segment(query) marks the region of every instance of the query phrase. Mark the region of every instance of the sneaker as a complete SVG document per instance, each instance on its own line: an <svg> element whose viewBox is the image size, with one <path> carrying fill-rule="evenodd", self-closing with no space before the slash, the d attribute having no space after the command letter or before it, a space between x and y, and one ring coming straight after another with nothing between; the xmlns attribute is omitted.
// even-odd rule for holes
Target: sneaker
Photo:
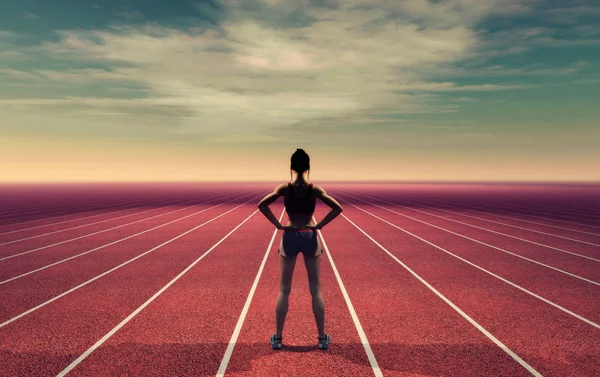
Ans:
<svg viewBox="0 0 600 377"><path fill-rule="evenodd" d="M282 338L276 338L276 334L273 334L270 340L271 345L274 350L278 350L282 348Z"/></svg>
<svg viewBox="0 0 600 377"><path fill-rule="evenodd" d="M328 334L325 334L325 338L318 338L318 348L322 350L327 350L329 346L330 340L330 338Z"/></svg>

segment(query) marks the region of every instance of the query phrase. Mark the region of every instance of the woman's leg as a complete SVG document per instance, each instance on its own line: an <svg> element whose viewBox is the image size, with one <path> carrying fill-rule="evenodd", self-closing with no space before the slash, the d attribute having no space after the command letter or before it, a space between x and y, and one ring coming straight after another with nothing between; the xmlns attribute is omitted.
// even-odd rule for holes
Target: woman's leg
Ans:
<svg viewBox="0 0 600 377"><path fill-rule="evenodd" d="M293 273L296 262L296 255L292 256L280 256L281 275L279 295L276 306L276 338L281 338L285 320L288 310L289 294L290 296Z"/></svg>
<svg viewBox="0 0 600 377"><path fill-rule="evenodd" d="M304 259L309 281L309 287L312 298L312 307L316 322L319 338L325 338L325 333L324 329L325 315L324 301L321 294L320 281L320 264L321 258L319 249L319 255L315 256L310 256L304 255Z"/></svg>

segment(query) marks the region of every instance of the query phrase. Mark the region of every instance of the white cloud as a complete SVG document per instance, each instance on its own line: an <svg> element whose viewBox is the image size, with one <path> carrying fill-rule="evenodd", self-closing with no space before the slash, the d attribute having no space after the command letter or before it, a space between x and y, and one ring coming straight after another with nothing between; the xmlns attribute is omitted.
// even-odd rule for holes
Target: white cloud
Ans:
<svg viewBox="0 0 600 377"><path fill-rule="evenodd" d="M182 31L151 24L135 27L120 26L98 31L70 30L60 31L60 42L43 44L33 51L56 57L108 64L110 70L86 69L61 71L37 70L30 74L13 71L4 73L26 77L35 74L46 80L70 82L109 81L133 82L147 87L151 98L126 100L122 99L75 98L51 100L20 99L0 101L3 106L90 106L103 113L135 111L153 106L180 109L182 115L173 118L189 130L205 128L257 132L268 127L292 125L325 118L329 124L345 124L348 116L381 113L393 108L396 113L456 111L445 107L438 107L426 96L415 96L412 92L473 91L516 89L521 86L481 85L460 86L450 82L431 82L432 78L439 69L472 56L480 42L472 27L489 13L512 13L522 11L529 2L457 0L434 3L422 0L396 1L353 0L338 3L312 0L246 2L246 11L239 1L227 0L230 18L221 23L223 33L194 29ZM258 6L270 6L281 15L298 10L318 21L310 24L284 28L269 27Z"/></svg>
<svg viewBox="0 0 600 377"><path fill-rule="evenodd" d="M507 90L529 88L533 86L529 85L499 85L493 84L471 85L458 85L452 82L432 82L428 83L424 82L420 83L398 84L397 90L412 91L441 92L457 92L480 91L490 91Z"/></svg>
<svg viewBox="0 0 600 377"><path fill-rule="evenodd" d="M136 81L137 80L126 75L126 74L99 69L72 69L63 71L49 70L34 70L33 72L41 77L51 80L71 82L83 82L99 80Z"/></svg>
<svg viewBox="0 0 600 377"><path fill-rule="evenodd" d="M445 77L494 77L545 76L563 76L570 75L590 66L591 63L581 61L562 67L556 67L550 68L541 64L529 64L519 67L515 67L511 68L498 64L480 67L469 66L463 67L440 67L434 76ZM508 86L504 89L509 89L514 86ZM502 90L502 87L497 88Z"/></svg>
<svg viewBox="0 0 600 377"><path fill-rule="evenodd" d="M555 7L543 11L539 14L543 15L545 21L560 25L577 25L581 18L586 17L596 17L600 16L600 7L592 5L593 0L588 0L579 2L575 0L575 1L566 2L559 7Z"/></svg>
<svg viewBox="0 0 600 377"><path fill-rule="evenodd" d="M2 75L20 79L31 80L33 80L39 78L39 77L35 75L28 72L21 71L12 69L0 69L0 75Z"/></svg>
<svg viewBox="0 0 600 377"><path fill-rule="evenodd" d="M2 30L0 30L0 40L3 39L7 39L15 37L17 34L13 32Z"/></svg>

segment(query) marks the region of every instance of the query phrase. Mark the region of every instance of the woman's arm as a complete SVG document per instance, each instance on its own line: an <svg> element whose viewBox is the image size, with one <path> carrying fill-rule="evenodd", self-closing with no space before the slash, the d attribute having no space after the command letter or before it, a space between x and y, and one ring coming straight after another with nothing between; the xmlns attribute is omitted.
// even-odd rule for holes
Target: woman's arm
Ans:
<svg viewBox="0 0 600 377"><path fill-rule="evenodd" d="M317 194L317 198L321 199L322 201L332 209L315 227L318 229L322 229L326 225L338 216L343 210L340 204L333 198L327 194L323 188L316 186L314 188Z"/></svg>
<svg viewBox="0 0 600 377"><path fill-rule="evenodd" d="M261 212L276 228L280 230L285 228L284 227L275 216L269 207L269 205L276 201L279 197L283 195L283 190L288 186L282 184L276 188L273 192L269 194L259 202L258 207Z"/></svg>

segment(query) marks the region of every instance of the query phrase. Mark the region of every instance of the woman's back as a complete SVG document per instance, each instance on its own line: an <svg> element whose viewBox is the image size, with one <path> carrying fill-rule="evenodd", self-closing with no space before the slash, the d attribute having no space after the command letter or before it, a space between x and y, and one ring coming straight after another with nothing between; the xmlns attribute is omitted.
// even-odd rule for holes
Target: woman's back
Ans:
<svg viewBox="0 0 600 377"><path fill-rule="evenodd" d="M311 224L312 217L316 206L316 196L314 192L312 183L310 184L304 184L288 183L287 191L284 195L284 203L291 225L300 227Z"/></svg>

